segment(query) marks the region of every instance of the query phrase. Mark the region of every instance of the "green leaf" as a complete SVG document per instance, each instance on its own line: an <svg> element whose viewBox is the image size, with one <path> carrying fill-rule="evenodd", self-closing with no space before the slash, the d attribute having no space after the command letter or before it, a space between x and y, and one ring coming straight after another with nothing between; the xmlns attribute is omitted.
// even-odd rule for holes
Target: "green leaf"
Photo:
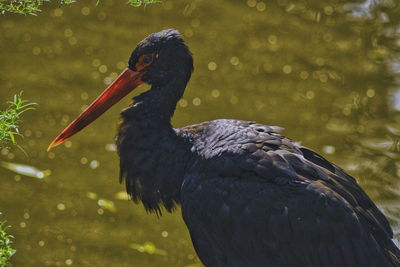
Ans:
<svg viewBox="0 0 400 267"><path fill-rule="evenodd" d="M36 103L32 103L22 99L22 92L13 96L13 101L8 101L8 107L3 111L0 110L0 148L6 147L10 144L14 145L26 154L21 147L17 143L16 136L23 137L19 130L21 121L21 115L26 111L35 109Z"/></svg>

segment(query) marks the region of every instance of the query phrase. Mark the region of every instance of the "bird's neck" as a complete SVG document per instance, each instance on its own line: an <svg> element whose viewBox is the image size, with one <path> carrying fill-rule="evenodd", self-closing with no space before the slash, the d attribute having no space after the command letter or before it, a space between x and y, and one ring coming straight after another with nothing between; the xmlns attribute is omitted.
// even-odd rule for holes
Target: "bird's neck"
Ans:
<svg viewBox="0 0 400 267"><path fill-rule="evenodd" d="M134 104L133 109L136 119L140 120L147 119L151 119L156 123L169 123L172 116L173 116L177 103L182 96L186 86L188 80L182 79L171 79L168 83L161 85L153 85L151 89L134 98Z"/></svg>
<svg viewBox="0 0 400 267"><path fill-rule="evenodd" d="M151 211L160 212L160 205L165 206L168 211L172 210L176 203L180 204L180 190L183 179L185 168L190 157L190 149L183 139L177 135L170 123L170 119L174 112L175 106L181 95L171 93L181 89L183 90L186 83L175 83L161 88L153 87L145 93L135 98L135 104L125 110L122 114L122 121L119 132L117 136L117 143L120 159L121 179L125 179L127 191L135 200L141 200L146 208ZM172 86L182 86L182 88L177 88Z"/></svg>

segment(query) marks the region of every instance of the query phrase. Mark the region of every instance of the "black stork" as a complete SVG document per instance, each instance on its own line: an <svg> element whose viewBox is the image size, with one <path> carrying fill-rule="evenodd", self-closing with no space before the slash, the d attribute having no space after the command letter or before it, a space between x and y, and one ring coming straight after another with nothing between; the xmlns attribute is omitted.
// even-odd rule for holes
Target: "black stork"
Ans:
<svg viewBox="0 0 400 267"><path fill-rule="evenodd" d="M134 98L134 103L121 112L122 119L116 139L120 161L120 179L125 181L127 191L135 202L141 201L147 211L160 213L162 206L171 213L176 205L182 205L182 214L191 236L194 247L204 265L208 267L246 267L261 266L294 267L330 266L367 267L400 266L400 251L392 241L393 233L387 219L352 177L342 169L311 150L299 145L278 133L280 128L246 121L226 119L219 119L177 129L172 127L170 121L178 101L182 96L193 70L193 61L191 53L177 30L169 29L150 35L138 44L130 57L128 66L120 75L98 98L52 142L49 149L63 142L85 127L140 84L145 83L151 85L151 89Z"/></svg>

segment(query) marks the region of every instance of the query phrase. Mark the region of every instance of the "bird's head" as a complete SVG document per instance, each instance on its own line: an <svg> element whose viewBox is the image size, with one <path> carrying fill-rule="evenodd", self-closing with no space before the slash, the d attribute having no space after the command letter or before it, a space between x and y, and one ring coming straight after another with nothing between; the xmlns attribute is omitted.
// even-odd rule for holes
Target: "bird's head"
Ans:
<svg viewBox="0 0 400 267"><path fill-rule="evenodd" d="M72 122L62 131L48 147L48 151L52 148L64 142L91 123L130 92L143 83L149 84L156 88L162 88L162 85L168 83L172 80L178 79L185 84L188 81L193 70L193 60L189 50L178 31L174 29L168 29L150 35L139 43L132 53L128 65L109 87L102 93ZM176 92L180 95L184 92ZM180 87L176 90L182 90Z"/></svg>
<svg viewBox="0 0 400 267"><path fill-rule="evenodd" d="M146 83L153 85L160 85L167 83L171 79L188 75L189 77L182 77L185 78L189 78L193 69L193 60L190 52L188 48L185 44L179 32L174 29L168 29L150 35L140 42L134 50L129 60L128 68L133 71L142 72L143 74L141 80Z"/></svg>

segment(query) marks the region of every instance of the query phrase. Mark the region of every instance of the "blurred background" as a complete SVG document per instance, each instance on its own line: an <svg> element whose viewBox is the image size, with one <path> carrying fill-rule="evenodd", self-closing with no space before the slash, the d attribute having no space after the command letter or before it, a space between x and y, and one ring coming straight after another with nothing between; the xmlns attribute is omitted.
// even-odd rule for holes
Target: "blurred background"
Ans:
<svg viewBox="0 0 400 267"><path fill-rule="evenodd" d="M0 150L0 218L12 226L8 231L15 236L13 247L17 250L11 261L14 266L200 266L179 210L172 214L165 213L160 217L146 213L141 205L136 205L126 199L123 185L118 183L118 160L113 143L120 111L131 102L130 98L149 88L144 85L71 140L47 153L46 148L58 133L92 101L124 68L134 46L150 33L173 27L180 31L194 55L195 71L173 119L174 126L178 127L216 118L234 118L285 127L283 134L320 153L352 174L388 217L398 239L400 232L400 88L399 83L400 19L400 3L395 0L346 1L340 0L239 0L235 1L169 0L137 8L126 5L125 1L101 0L96 7L96 1L81 1L62 7L55 1L45 4L38 16L5 14L0 17L0 107L23 89L25 98L38 103L36 110L24 113L22 132L26 137L19 142L29 156L17 148Z"/></svg>

